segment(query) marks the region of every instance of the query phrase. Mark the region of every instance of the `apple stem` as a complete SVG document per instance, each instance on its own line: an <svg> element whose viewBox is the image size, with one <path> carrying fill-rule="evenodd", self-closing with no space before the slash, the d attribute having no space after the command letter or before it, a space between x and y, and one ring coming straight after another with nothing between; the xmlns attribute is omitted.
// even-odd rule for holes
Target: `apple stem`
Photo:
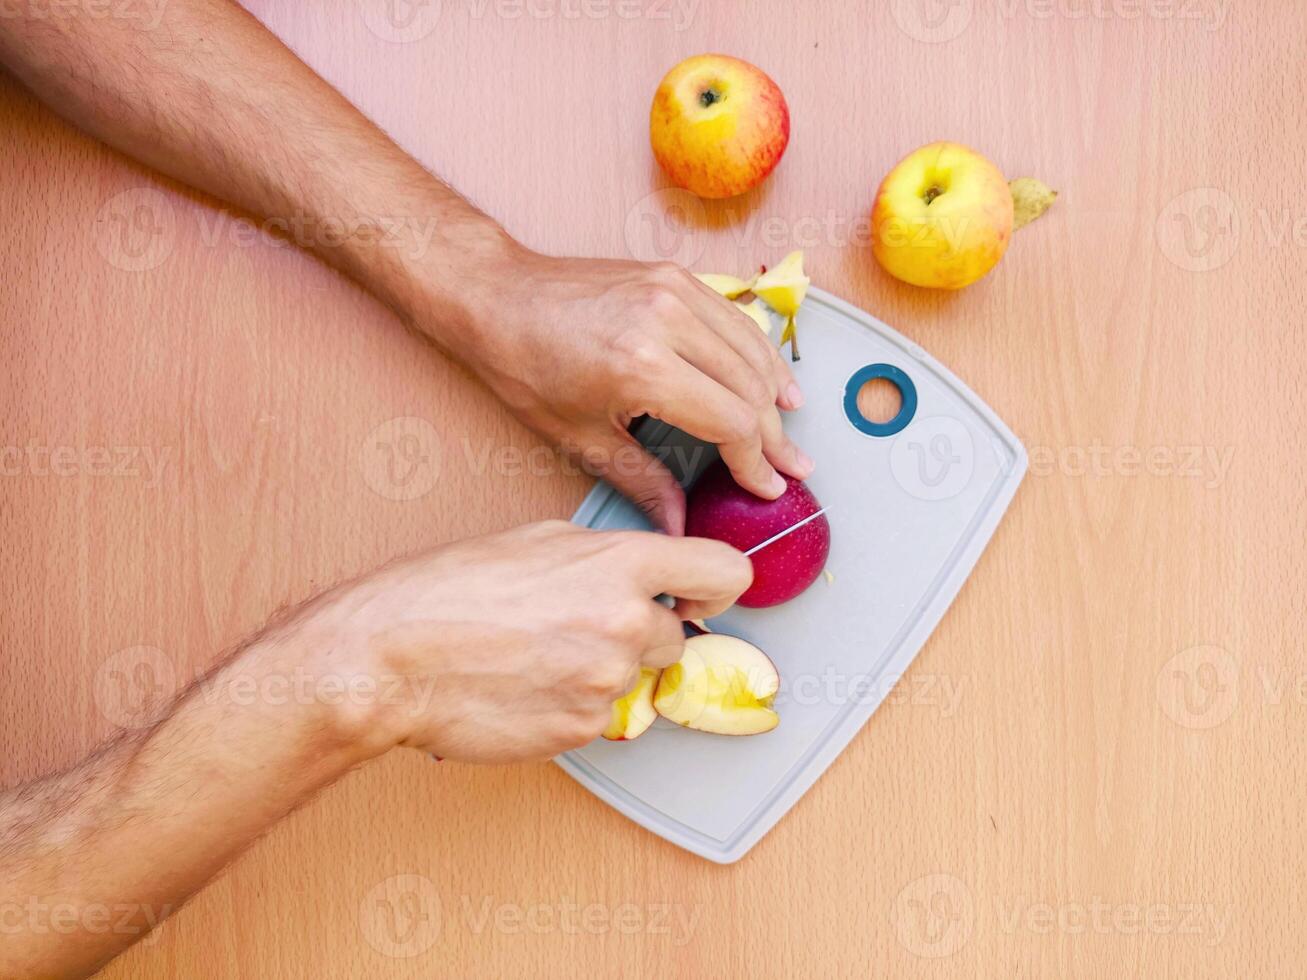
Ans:
<svg viewBox="0 0 1307 980"><path fill-rule="evenodd" d="M938 186L932 186L926 190L924 199L927 206L928 206L943 192Z"/></svg>
<svg viewBox="0 0 1307 980"><path fill-rule="evenodd" d="M786 334L788 335L791 353L791 358L792 362L798 362L801 358L797 343L797 328L793 317L790 317L787 323Z"/></svg>

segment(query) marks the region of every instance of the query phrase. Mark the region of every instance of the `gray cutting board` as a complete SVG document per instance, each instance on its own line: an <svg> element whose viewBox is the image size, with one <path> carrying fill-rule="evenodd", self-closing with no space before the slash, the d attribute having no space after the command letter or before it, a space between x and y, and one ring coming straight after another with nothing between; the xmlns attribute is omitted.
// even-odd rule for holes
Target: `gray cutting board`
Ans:
<svg viewBox="0 0 1307 980"><path fill-rule="evenodd" d="M596 795L647 829L705 858L726 864L738 860L797 802L880 705L946 611L988 542L1027 470L1026 451L1005 424L961 382L917 345L862 311L818 289L811 290L798 319L801 360L793 367L807 399L802 410L786 414L786 430L818 463L808 483L820 503L830 508L831 550L826 575L790 603L768 609L733 608L708 623L713 630L742 637L764 650L777 665L782 680L776 706L782 720L776 730L760 736L730 737L693 732L660 719L639 739L622 743L600 740L558 758L558 764ZM688 483L716 459L716 452L664 423L648 419L636 434ZM868 372L890 375L904 393L904 410L886 426L870 425L849 404ZM601 530L649 527L637 509L604 483L593 489L572 520Z"/></svg>

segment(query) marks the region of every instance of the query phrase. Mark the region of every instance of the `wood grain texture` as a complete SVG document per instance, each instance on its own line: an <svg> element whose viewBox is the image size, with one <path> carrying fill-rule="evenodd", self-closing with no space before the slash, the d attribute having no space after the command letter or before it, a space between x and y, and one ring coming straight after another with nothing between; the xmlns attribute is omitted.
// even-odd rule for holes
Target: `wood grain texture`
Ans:
<svg viewBox="0 0 1307 980"><path fill-rule="evenodd" d="M106 977L746 976L1285 976L1307 953L1299 918L1307 872L1301 808L1307 659L1303 638L1304 440L1307 106L1304 8L1293 0L1157 4L902 0L883 3L508 4L445 0L442 10L335 2L258 3L254 12L406 147L535 247L573 254L648 256L655 247L698 268L737 271L804 246L813 280L909 334L965 379L1027 442L1033 469L974 575L892 699L790 815L738 866L713 867L635 828L548 766L492 770L434 764L401 752L350 776L275 831L158 933L107 970ZM3 336L0 604L0 765L8 785L73 762L116 729L142 690L181 686L276 609L404 551L570 511L587 490L583 478L513 465L536 442L493 401L351 285L291 249L233 234L220 213L66 128L9 80L0 78L0 320ZM877 181L904 152L939 137L976 145L1011 175L1037 174L1062 192L1052 212L1022 233L994 276L955 296L917 291L886 278L862 243ZM645 132L648 102L662 73L684 55L718 49L763 65L788 95L795 127L786 159L759 192L669 218ZM100 448L127 468L117 447L135 447L136 474L105 472ZM42 464L26 447L68 450Z"/></svg>

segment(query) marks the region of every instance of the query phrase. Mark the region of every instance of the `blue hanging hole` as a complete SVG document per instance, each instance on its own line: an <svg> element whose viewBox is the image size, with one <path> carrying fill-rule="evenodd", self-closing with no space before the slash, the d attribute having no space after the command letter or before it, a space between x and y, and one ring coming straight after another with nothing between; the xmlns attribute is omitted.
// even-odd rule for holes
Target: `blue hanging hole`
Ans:
<svg viewBox="0 0 1307 980"><path fill-rule="evenodd" d="M898 367L883 362L865 366L854 373L846 384L843 403L846 417L855 428L866 435L883 438L901 432L911 421L917 409L917 394L915 386L910 377ZM883 378L893 383L900 393L901 403L898 413L891 419L885 422L876 422L866 418L858 407L858 394L866 383L877 378Z"/></svg>

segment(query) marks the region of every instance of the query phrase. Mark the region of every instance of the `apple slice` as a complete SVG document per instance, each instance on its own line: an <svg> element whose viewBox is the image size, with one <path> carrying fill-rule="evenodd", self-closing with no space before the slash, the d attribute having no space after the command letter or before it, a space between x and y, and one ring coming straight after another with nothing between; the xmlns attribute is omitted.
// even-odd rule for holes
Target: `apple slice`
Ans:
<svg viewBox="0 0 1307 980"><path fill-rule="evenodd" d="M750 303L735 302L736 307L755 322L765 335L770 335L772 325L770 317L766 309L760 300L755 299Z"/></svg>
<svg viewBox="0 0 1307 980"><path fill-rule="evenodd" d="M654 691L659 679L660 670L643 667L637 685L627 694L613 703L610 723L603 733L605 739L616 741L636 739L648 729L657 716L653 703Z"/></svg>
<svg viewBox="0 0 1307 980"><path fill-rule="evenodd" d="M763 300L776 312L787 317L795 316L805 298L811 280L803 271L804 254L801 249L788 254L781 262L758 277L752 285L752 292Z"/></svg>
<svg viewBox="0 0 1307 980"><path fill-rule="evenodd" d="M791 346L792 361L800 360L797 345L795 318L806 296L810 281L803 268L804 253L800 250L790 253L776 266L757 278L751 291L775 311L787 319L780 341L781 347L788 342Z"/></svg>
<svg viewBox="0 0 1307 980"><path fill-rule="evenodd" d="M779 687L779 676L773 663L759 648L739 638L718 633L705 633L687 639L681 661L663 670L652 704L658 714L682 726L704 732L727 735L753 735L768 732L777 726L780 716L770 707Z"/></svg>

